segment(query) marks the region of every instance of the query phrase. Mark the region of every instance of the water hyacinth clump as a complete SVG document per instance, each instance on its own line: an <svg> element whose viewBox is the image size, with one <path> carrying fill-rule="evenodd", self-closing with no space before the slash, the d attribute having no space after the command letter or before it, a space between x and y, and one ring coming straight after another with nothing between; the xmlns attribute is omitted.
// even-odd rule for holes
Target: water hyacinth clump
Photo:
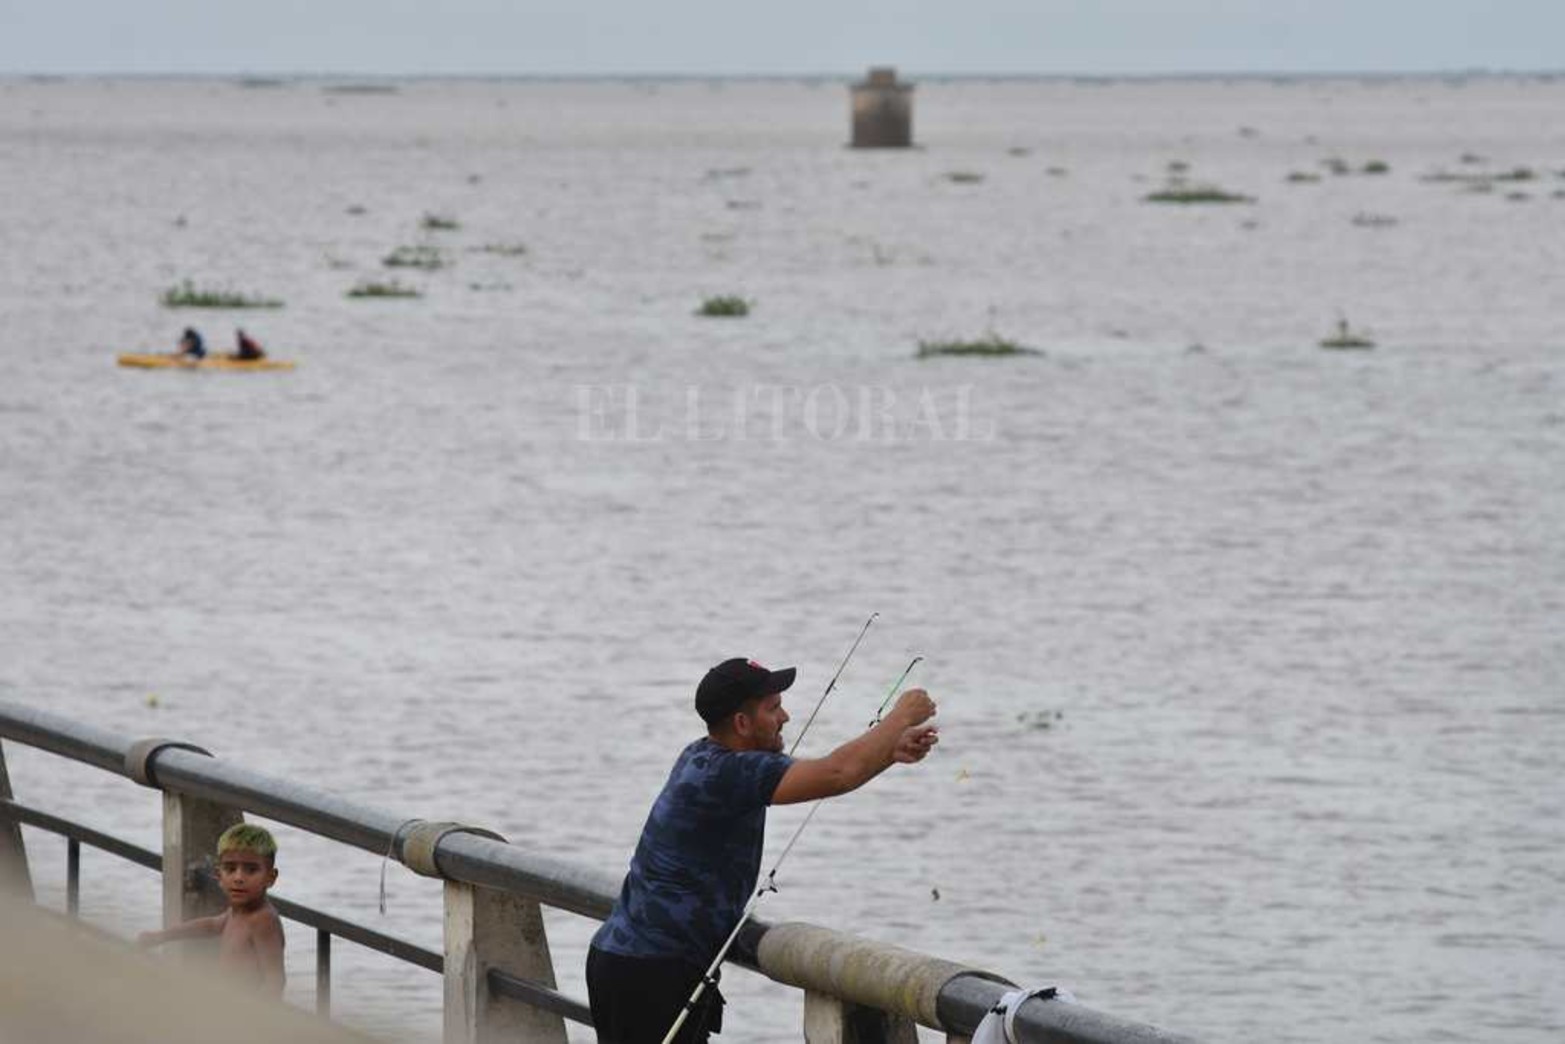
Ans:
<svg viewBox="0 0 1565 1044"><path fill-rule="evenodd" d="M749 313L752 304L743 297L735 295L721 295L706 298L695 314L706 317L746 317Z"/></svg>
<svg viewBox="0 0 1565 1044"><path fill-rule="evenodd" d="M1188 185L1180 183L1172 183L1163 188L1142 198L1147 202L1178 204L1222 204L1251 203L1255 201L1253 197L1228 191L1214 185Z"/></svg>
<svg viewBox="0 0 1565 1044"><path fill-rule="evenodd" d="M424 213L419 226L426 231L452 231L460 229L460 224L455 218L432 213Z"/></svg>
<svg viewBox="0 0 1565 1044"><path fill-rule="evenodd" d="M1447 183L1460 185L1472 188L1485 186L1478 191L1485 191L1496 183L1524 183L1536 180L1538 175L1532 168L1521 166L1507 171L1495 173L1473 172L1455 172L1440 170L1421 176L1419 180L1426 183Z"/></svg>
<svg viewBox="0 0 1565 1044"><path fill-rule="evenodd" d="M984 181L985 175L979 172L960 170L947 172L944 176L946 180L954 184L977 184Z"/></svg>
<svg viewBox="0 0 1565 1044"><path fill-rule="evenodd" d="M528 251L527 247L519 242L498 242L494 243L488 243L472 248L473 252L505 257L517 257L526 255Z"/></svg>
<svg viewBox="0 0 1565 1044"><path fill-rule="evenodd" d="M384 299L388 298L395 299L418 298L422 296L422 291L394 280L389 282L376 282L370 281L362 282L349 290L345 296L351 299L379 298Z"/></svg>
<svg viewBox="0 0 1565 1044"><path fill-rule="evenodd" d="M160 300L165 307L220 308L242 309L247 308L281 308L285 304L281 300L249 295L225 289L197 288L191 280L187 279L165 291Z"/></svg>
<svg viewBox="0 0 1565 1044"><path fill-rule="evenodd" d="M1375 347L1375 342L1366 335L1351 330L1345 318L1339 318L1336 330L1333 334L1318 342L1320 348L1331 349L1370 349Z"/></svg>
<svg viewBox="0 0 1565 1044"><path fill-rule="evenodd" d="M937 356L966 356L991 357L1032 355L1036 356L1044 353L991 331L979 338L973 339L919 340L916 357L922 359Z"/></svg>
<svg viewBox="0 0 1565 1044"><path fill-rule="evenodd" d="M382 259L383 266L391 267L403 267L427 270L434 270L444 267L446 262L438 248L423 244L411 246L399 246L393 252Z"/></svg>

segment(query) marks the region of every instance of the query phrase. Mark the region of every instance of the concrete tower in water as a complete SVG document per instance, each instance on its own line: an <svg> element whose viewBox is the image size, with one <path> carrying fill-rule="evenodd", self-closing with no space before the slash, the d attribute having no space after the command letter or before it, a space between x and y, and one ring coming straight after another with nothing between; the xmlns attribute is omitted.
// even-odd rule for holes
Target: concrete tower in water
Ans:
<svg viewBox="0 0 1565 1044"><path fill-rule="evenodd" d="M852 147L908 147L912 145L912 84L898 83L895 69L891 67L872 67L864 81L853 85L851 89L852 109Z"/></svg>

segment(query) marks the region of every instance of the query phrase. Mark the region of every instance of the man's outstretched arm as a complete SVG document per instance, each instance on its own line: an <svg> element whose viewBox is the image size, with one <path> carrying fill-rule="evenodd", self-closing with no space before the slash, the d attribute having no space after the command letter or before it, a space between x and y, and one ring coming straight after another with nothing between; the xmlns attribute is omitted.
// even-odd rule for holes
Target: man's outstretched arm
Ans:
<svg viewBox="0 0 1565 1044"><path fill-rule="evenodd" d="M798 759L789 767L773 793L772 805L797 803L835 796L854 790L899 761L908 763L920 760L938 740L935 727L924 724L936 713L936 705L924 689L911 689L901 694L890 713L878 724L862 735L843 744L821 759Z"/></svg>

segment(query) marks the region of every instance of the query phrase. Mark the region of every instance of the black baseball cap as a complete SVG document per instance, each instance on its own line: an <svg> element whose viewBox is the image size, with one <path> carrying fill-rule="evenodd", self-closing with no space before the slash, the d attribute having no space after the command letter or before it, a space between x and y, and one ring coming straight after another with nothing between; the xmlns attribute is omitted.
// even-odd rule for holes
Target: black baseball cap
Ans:
<svg viewBox="0 0 1565 1044"><path fill-rule="evenodd" d="M747 700L783 692L794 683L797 668L791 667L772 672L755 661L740 657L726 660L710 669L699 683L695 699L696 710L709 726L725 719L739 709Z"/></svg>

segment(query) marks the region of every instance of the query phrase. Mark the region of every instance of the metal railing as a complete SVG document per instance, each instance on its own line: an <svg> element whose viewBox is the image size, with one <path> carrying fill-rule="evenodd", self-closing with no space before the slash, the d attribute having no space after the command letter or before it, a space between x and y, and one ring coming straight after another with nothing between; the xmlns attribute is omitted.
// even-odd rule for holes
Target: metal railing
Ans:
<svg viewBox="0 0 1565 1044"><path fill-rule="evenodd" d="M199 857L211 853L216 825L248 812L380 855L446 880L446 954L435 952L297 903L274 897L279 913L317 932L317 1011L330 1011L331 939L335 936L443 975L446 985L445 1035L448 1042L493 1039L496 1025L513 1027L512 1039L564 1041L563 1020L591 1025L587 1004L557 992L538 908L546 906L601 920L611 911L620 879L596 868L566 862L451 824L428 824L253 771L182 744L127 739L93 726L12 702L0 701L0 737L143 782L164 792L165 850L161 855L13 800L0 748L0 862L26 869L17 823L67 838L67 910L78 912L82 843L164 874L165 922L179 921L193 905L213 902L211 879L201 873ZM742 933L729 959L806 992L805 1034L846 1041L911 1040L914 1023L946 1032L953 1041L970 1034L1010 987L990 973L817 926L755 922ZM1190 1039L1073 1004L1041 1000L1024 1002L1013 1023L1020 1044L1191 1044Z"/></svg>

